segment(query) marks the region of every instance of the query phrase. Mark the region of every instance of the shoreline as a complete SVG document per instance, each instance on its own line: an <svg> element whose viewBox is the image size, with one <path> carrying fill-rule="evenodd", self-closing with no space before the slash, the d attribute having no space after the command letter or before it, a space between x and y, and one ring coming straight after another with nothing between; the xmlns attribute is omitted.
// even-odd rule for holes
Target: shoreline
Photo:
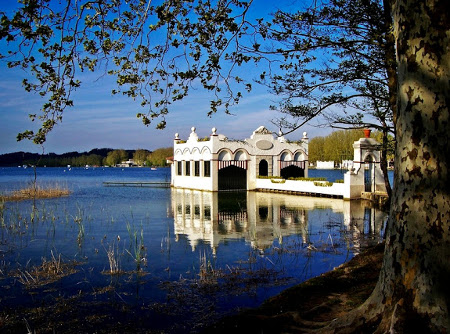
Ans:
<svg viewBox="0 0 450 334"><path fill-rule="evenodd" d="M313 329L319 329L323 322L327 322L341 316L362 304L371 294L377 283L384 253L384 242L357 255L348 262L330 271L290 288L267 300L259 308L244 310L236 315L226 317L200 333L228 333L232 331L244 332L248 334L253 333L301 333Z"/></svg>

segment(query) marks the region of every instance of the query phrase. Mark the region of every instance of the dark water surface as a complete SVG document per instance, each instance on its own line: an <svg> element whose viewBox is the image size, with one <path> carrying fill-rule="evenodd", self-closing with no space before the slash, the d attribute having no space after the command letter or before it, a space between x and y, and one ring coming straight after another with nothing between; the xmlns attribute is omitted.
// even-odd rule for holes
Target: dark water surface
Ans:
<svg viewBox="0 0 450 334"><path fill-rule="evenodd" d="M381 241L386 214L365 206L363 202L253 192L215 193L152 187L104 187L104 181L170 181L170 169L164 167L154 171L147 168L37 168L38 185L64 187L72 191L69 197L44 200L0 203L0 312L29 320L29 329L39 331L43 325L32 316L32 309L42 305L51 312L49 326L57 332L65 332L57 323L68 322L67 314L80 321L70 320L80 326L80 332L93 332L105 322L121 324L138 320L137 327L169 333L193 332L222 316L246 307L258 306L266 299L293 285L330 270L348 260L368 245ZM29 186L34 178L33 168L0 168L0 193ZM38 273L43 262L68 263L74 271L48 282ZM326 176L331 181L344 178L340 171L317 171L310 171L310 176ZM115 264L121 274L111 274L111 264Z"/></svg>

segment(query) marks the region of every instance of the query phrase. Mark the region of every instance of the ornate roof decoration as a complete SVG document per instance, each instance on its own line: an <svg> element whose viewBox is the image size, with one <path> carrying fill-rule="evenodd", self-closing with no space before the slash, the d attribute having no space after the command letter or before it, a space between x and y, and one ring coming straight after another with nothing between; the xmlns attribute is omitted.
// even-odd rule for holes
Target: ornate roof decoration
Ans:
<svg viewBox="0 0 450 334"><path fill-rule="evenodd" d="M254 134L272 134L272 132L268 130L268 129L263 126L261 126L257 128L254 132Z"/></svg>

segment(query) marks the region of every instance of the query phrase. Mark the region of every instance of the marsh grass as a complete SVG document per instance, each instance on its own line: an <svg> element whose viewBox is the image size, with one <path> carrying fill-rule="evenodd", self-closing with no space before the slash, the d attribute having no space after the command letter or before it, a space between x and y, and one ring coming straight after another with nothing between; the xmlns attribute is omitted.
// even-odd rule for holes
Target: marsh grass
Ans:
<svg viewBox="0 0 450 334"><path fill-rule="evenodd" d="M64 262L61 257L61 253L56 257L51 250L51 257L48 261L46 258L42 258L42 264L33 266L22 269L18 269L14 272L12 274L16 279L28 289L38 288L57 281L78 271L75 267L80 264L75 261Z"/></svg>
<svg viewBox="0 0 450 334"><path fill-rule="evenodd" d="M227 265L223 268L218 268L214 265L214 261L208 258L207 253L201 253L198 277L192 281L193 285L200 287L204 292L217 290L226 293L240 294L254 292L259 287L265 285L284 284L291 279L286 277L285 278L283 270L278 270L273 268L273 262L269 267L265 257L262 261L258 261L258 256L251 252L247 261L242 261L236 266Z"/></svg>
<svg viewBox="0 0 450 334"><path fill-rule="evenodd" d="M105 250L107 255L109 266L109 271L105 270L101 272L104 274L115 275L120 275L124 273L124 272L121 268L121 259L122 255L119 250L120 236L118 236L117 239L117 243L114 241L110 246L109 244L108 248L104 247Z"/></svg>
<svg viewBox="0 0 450 334"><path fill-rule="evenodd" d="M82 209L78 204L77 207L77 214L73 216L72 217L73 221L76 225L78 229L77 241L78 247L82 247L84 239L85 233L84 221L85 219L84 209Z"/></svg>
<svg viewBox="0 0 450 334"><path fill-rule="evenodd" d="M129 249L126 249L126 251L133 259L136 264L136 271L138 272L142 270L142 265L147 265L146 253L146 249L144 244L143 227L140 228L140 233L131 223L127 222L127 229L129 236L130 240Z"/></svg>
<svg viewBox="0 0 450 334"><path fill-rule="evenodd" d="M0 195L0 202L13 201L17 201L33 199L43 199L56 198L70 195L70 191L66 188L56 185L57 186L45 187L31 185L31 186L21 189L13 191L8 194Z"/></svg>
<svg viewBox="0 0 450 334"><path fill-rule="evenodd" d="M179 280L162 282L159 287L167 292L167 303L152 303L151 309L168 316L175 316L184 315L182 324L176 324L184 327L178 331L183 332L183 328L190 328L192 332L216 321L228 313L233 313L236 309L225 311L217 302L245 295L253 297L257 295L257 290L266 287L289 284L291 278L285 276L284 272L268 266L264 258L259 257L252 252L248 260L240 262L236 265L227 265L223 267L217 267L214 259L205 252L199 252L199 268L191 279L180 276Z"/></svg>

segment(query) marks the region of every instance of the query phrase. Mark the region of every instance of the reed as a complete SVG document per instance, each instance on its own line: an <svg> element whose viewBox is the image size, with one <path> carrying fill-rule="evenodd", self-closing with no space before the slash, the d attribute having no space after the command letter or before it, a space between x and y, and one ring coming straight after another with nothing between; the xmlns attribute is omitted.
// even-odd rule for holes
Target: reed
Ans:
<svg viewBox="0 0 450 334"><path fill-rule="evenodd" d="M56 198L70 195L70 191L66 188L63 188L59 186L46 187L36 186L33 185L26 188L21 189L13 191L10 194L0 195L0 201L6 202L7 201L17 201L33 199L43 199Z"/></svg>
<svg viewBox="0 0 450 334"><path fill-rule="evenodd" d="M130 240L129 249L126 250L128 254L132 257L136 264L136 269L138 273L142 270L141 266L146 264L147 260L146 259L146 249L144 243L143 229L141 225L140 234L138 231L133 225L127 222L127 228Z"/></svg>
<svg viewBox="0 0 450 334"><path fill-rule="evenodd" d="M78 204L77 207L77 214L74 216L72 216L74 223L77 225L78 229L77 242L80 249L82 245L84 240L85 233L84 222L83 224L84 218L84 209L82 209Z"/></svg>
<svg viewBox="0 0 450 334"><path fill-rule="evenodd" d="M110 245L109 245L107 250L105 246L105 250L107 254L110 269L109 272L105 270L102 272L105 274L115 275L119 275L123 273L120 263L121 254L119 252L120 235L117 238L117 245L115 241Z"/></svg>
<svg viewBox="0 0 450 334"><path fill-rule="evenodd" d="M200 253L200 266L199 271L200 283L205 284L209 284L216 283L216 279L222 275L222 272L214 268L211 262L207 257L206 252L202 252L204 253Z"/></svg>
<svg viewBox="0 0 450 334"><path fill-rule="evenodd" d="M55 282L64 277L77 272L75 268L78 263L74 261L64 262L61 258L61 253L56 257L51 250L51 257L48 261L46 258L42 258L42 264L28 268L18 269L14 274L18 281L27 288L34 288L46 285Z"/></svg>

